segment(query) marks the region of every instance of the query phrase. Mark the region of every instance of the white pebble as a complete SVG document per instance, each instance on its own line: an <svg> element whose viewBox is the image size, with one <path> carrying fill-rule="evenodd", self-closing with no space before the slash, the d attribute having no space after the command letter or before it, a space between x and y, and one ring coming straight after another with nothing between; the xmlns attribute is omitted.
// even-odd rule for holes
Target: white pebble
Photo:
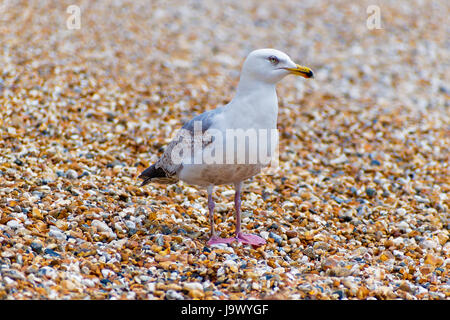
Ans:
<svg viewBox="0 0 450 320"><path fill-rule="evenodd" d="M66 177L69 179L74 179L78 177L78 175L76 171L72 169L69 169L66 173Z"/></svg>
<svg viewBox="0 0 450 320"><path fill-rule="evenodd" d="M95 227L98 231L103 232L111 232L111 230L106 223L103 222L99 220L93 220L91 224L91 226Z"/></svg>
<svg viewBox="0 0 450 320"><path fill-rule="evenodd" d="M260 231L260 235L263 239L267 240L269 237L269 235L270 233L266 231L262 231L261 233Z"/></svg>
<svg viewBox="0 0 450 320"><path fill-rule="evenodd" d="M189 283L184 283L183 288L189 291L194 290L204 291L203 290L203 286L198 282L187 282Z"/></svg>
<svg viewBox="0 0 450 320"><path fill-rule="evenodd" d="M13 229L17 229L22 225L19 221L12 219L14 220L10 220L7 222L7 226Z"/></svg>

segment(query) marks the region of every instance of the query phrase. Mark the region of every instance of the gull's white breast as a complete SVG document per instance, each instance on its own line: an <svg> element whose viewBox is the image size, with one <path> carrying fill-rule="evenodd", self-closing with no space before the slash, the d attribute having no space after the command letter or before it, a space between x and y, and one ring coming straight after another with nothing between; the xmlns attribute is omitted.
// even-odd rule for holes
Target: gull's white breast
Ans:
<svg viewBox="0 0 450 320"><path fill-rule="evenodd" d="M178 175L180 179L188 183L203 186L237 183L258 174L262 168L268 165L278 145L278 138L276 130L276 125L278 108L276 95L275 91L269 92L260 95L233 100L215 120L207 132L212 134L215 138L212 143L196 151L195 157L187 157ZM205 162L205 157L215 155L217 150L222 150L221 155L214 158L214 162L209 158ZM193 159L198 159L194 164Z"/></svg>

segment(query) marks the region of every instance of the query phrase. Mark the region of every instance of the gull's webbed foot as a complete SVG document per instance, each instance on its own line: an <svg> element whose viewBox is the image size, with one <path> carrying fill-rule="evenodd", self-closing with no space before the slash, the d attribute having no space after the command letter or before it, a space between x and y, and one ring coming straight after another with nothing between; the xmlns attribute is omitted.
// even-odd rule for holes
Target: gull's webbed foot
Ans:
<svg viewBox="0 0 450 320"><path fill-rule="evenodd" d="M208 240L207 244L209 245L225 243L228 244L232 243L235 239L236 238L223 238L214 235Z"/></svg>
<svg viewBox="0 0 450 320"><path fill-rule="evenodd" d="M255 246L260 246L266 244L266 240L265 240L259 236L250 234L246 234L239 232L236 238L239 242L246 244L249 244Z"/></svg>

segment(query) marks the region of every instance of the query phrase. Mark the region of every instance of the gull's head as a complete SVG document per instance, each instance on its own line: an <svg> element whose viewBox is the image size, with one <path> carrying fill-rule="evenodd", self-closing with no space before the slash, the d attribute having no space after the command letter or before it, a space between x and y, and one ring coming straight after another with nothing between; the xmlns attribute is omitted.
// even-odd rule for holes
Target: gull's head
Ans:
<svg viewBox="0 0 450 320"><path fill-rule="evenodd" d="M259 49L251 52L247 57L244 63L241 76L269 83L275 84L286 76L292 74L306 78L313 78L313 73L311 69L294 63L288 55L280 51L273 49Z"/></svg>

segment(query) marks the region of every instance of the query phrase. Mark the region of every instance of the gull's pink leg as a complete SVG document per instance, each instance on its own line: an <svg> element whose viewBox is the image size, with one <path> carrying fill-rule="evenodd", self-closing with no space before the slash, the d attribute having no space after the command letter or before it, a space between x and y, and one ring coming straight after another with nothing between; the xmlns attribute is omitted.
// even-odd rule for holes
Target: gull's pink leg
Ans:
<svg viewBox="0 0 450 320"><path fill-rule="evenodd" d="M209 220L211 228L211 236L207 243L209 245L223 243L227 243L227 244L232 242L236 239L232 238L220 238L220 237L216 235L214 227L214 210L215 204L212 198L213 187L211 186L209 187L208 188L208 202L209 216Z"/></svg>
<svg viewBox="0 0 450 320"><path fill-rule="evenodd" d="M266 244L266 241L262 238L256 235L246 234L242 233L241 230L241 204L240 193L242 185L241 181L240 183L236 184L235 185L235 199L236 221L236 239L241 242L245 244L249 244L254 246L258 246Z"/></svg>

